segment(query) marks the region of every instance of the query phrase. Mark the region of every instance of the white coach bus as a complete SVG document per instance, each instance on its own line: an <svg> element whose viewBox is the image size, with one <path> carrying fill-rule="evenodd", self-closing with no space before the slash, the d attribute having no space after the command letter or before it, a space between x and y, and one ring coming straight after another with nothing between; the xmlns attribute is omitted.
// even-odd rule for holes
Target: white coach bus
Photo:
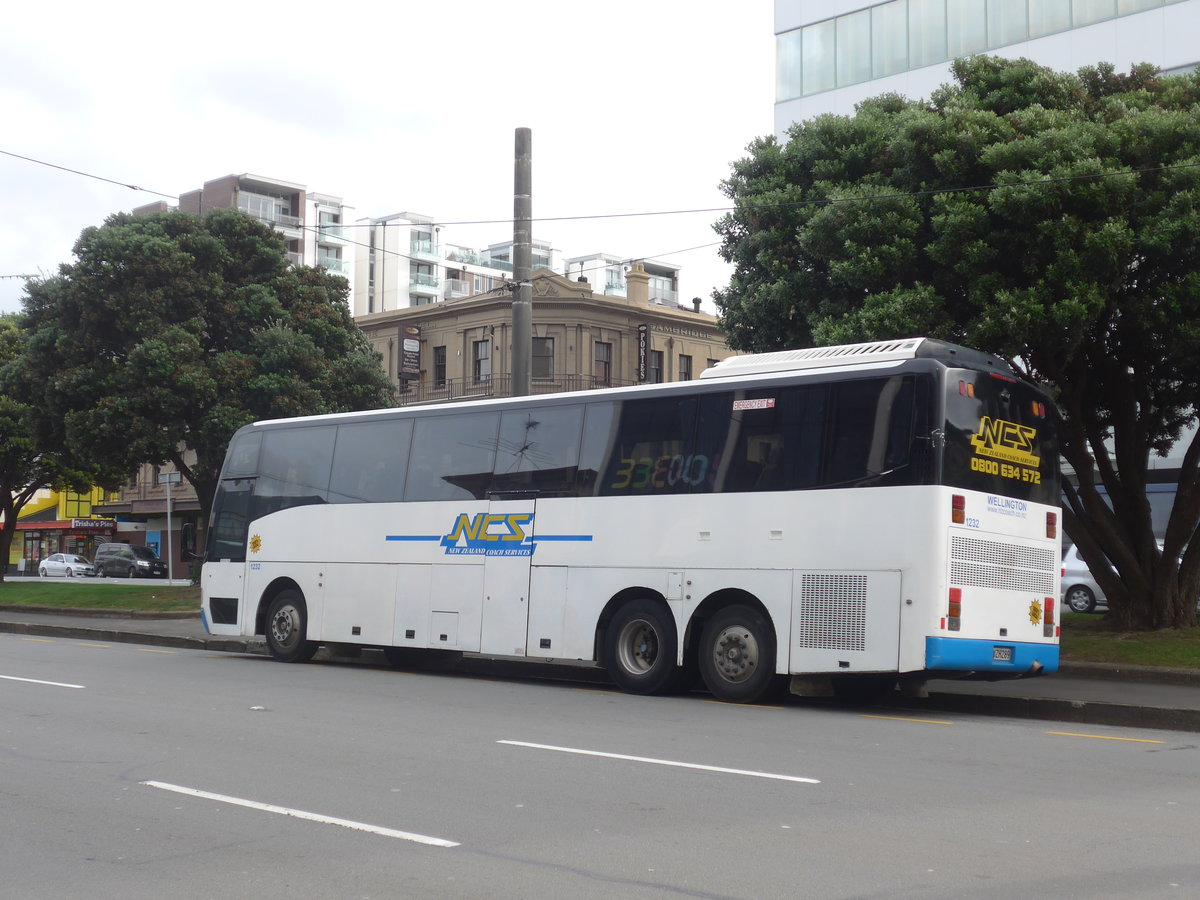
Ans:
<svg viewBox="0 0 1200 900"><path fill-rule="evenodd" d="M656 694L702 683L720 700L753 702L790 675L796 693L856 694L936 677L1000 678L1053 672L1058 668L1058 455L1048 399L996 357L933 339L913 339L732 357L689 382L260 422L240 429L232 439L216 495L202 575L204 624L213 635L264 635L272 656L284 662L308 661L320 644L383 648L394 663L438 651L535 660L594 661L625 691Z"/></svg>

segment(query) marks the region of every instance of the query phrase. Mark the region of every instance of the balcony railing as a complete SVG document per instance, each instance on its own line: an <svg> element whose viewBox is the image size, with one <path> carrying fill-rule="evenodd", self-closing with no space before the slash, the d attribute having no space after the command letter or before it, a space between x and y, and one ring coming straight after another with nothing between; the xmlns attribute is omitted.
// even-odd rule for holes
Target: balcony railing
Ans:
<svg viewBox="0 0 1200 900"><path fill-rule="evenodd" d="M276 212L269 212L257 207L253 207L241 198L238 205L240 210L263 222L279 225L293 229L299 229L301 222L299 217Z"/></svg>
<svg viewBox="0 0 1200 900"><path fill-rule="evenodd" d="M318 257L317 264L334 274L343 275L348 275L349 271L349 266L346 261L333 257Z"/></svg>
<svg viewBox="0 0 1200 900"><path fill-rule="evenodd" d="M345 225L324 224L319 227L318 232L318 242L335 245L344 245L349 243Z"/></svg>
<svg viewBox="0 0 1200 900"><path fill-rule="evenodd" d="M420 293L437 293L440 287L440 280L435 274L415 273L410 273L409 283L410 285L410 290Z"/></svg>
<svg viewBox="0 0 1200 900"><path fill-rule="evenodd" d="M441 246L434 242L426 240L414 240L410 242L410 251L411 255L428 259L441 259Z"/></svg>
<svg viewBox="0 0 1200 900"><path fill-rule="evenodd" d="M472 292L472 282L467 280L459 279L445 279L444 284L443 295L444 299L454 299L469 296Z"/></svg>
<svg viewBox="0 0 1200 900"><path fill-rule="evenodd" d="M441 382L402 382L397 396L400 405L407 405L512 396L512 379L510 374L498 374L479 379L447 379ZM636 382L611 379L605 381L591 375L574 374L545 379L532 379L532 394L543 394L562 392L586 391L609 387L627 386Z"/></svg>

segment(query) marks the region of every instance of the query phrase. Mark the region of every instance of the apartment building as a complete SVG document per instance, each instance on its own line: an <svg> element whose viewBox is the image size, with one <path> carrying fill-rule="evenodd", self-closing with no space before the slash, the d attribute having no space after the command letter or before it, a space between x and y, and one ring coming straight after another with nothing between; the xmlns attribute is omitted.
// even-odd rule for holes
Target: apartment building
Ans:
<svg viewBox="0 0 1200 900"><path fill-rule="evenodd" d="M309 190L306 186L273 178L249 174L232 174L205 182L201 188L180 195L177 207L182 211L200 216L214 209L237 208L277 230L285 241L289 260L296 265L320 266L349 280L353 291L355 241L346 224L354 209L345 205L341 197ZM161 201L133 209L134 214L163 211L170 207Z"/></svg>
<svg viewBox="0 0 1200 900"><path fill-rule="evenodd" d="M623 297L627 295L626 274L630 267L629 260L607 253L594 253L586 256L578 256L567 259L564 272L569 277L585 278L607 296ZM675 306L680 302L679 280L680 267L655 259L639 260L648 278L648 301L654 305Z"/></svg>

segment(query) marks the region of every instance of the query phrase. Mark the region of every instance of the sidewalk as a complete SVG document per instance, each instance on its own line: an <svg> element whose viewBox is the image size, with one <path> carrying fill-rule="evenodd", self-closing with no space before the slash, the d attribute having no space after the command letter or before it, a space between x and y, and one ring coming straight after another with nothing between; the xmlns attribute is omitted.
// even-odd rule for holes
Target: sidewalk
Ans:
<svg viewBox="0 0 1200 900"><path fill-rule="evenodd" d="M929 681L929 697L917 699L896 696L885 705L895 710L981 714L1056 721L1097 726L1120 726L1200 732L1200 672L1097 664L1064 664L1057 674L1036 678L995 682L939 680ZM196 613L143 614L73 610L42 610L0 605L0 632L239 653L266 654L264 639L218 637L206 634ZM535 664L470 656L448 670L509 677L544 677L604 684L610 682L600 669L575 665ZM383 665L382 654L369 650L354 658L331 655L323 648L315 659Z"/></svg>

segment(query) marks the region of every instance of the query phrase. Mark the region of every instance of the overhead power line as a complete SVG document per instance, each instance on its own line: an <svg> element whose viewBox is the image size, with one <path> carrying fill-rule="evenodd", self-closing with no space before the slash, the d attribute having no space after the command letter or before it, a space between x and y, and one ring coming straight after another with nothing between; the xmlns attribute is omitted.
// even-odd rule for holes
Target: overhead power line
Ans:
<svg viewBox="0 0 1200 900"><path fill-rule="evenodd" d="M56 169L89 178L120 186L136 191L154 194L176 200L177 195L168 194L96 175L78 170L25 156L1 149L0 154Z"/></svg>

